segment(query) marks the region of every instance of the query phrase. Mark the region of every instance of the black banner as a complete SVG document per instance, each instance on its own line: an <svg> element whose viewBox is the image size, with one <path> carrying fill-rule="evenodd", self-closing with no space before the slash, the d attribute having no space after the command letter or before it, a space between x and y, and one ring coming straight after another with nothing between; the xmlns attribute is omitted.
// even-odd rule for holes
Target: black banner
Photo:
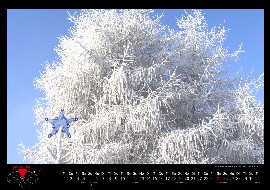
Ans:
<svg viewBox="0 0 270 190"><path fill-rule="evenodd" d="M205 185L230 184L234 185L257 184L263 184L263 165L160 165L157 164L153 165L101 165L96 164L92 165L75 164L71 165L23 165L9 164L1 168L1 184L5 184L8 189L20 188L35 189L38 187L51 187L57 185L61 185L61 187L70 187L72 186L77 188L98 187L106 186L109 184L111 188L123 186L142 186L149 185L156 187L163 184L175 187L180 187L183 185Z"/></svg>

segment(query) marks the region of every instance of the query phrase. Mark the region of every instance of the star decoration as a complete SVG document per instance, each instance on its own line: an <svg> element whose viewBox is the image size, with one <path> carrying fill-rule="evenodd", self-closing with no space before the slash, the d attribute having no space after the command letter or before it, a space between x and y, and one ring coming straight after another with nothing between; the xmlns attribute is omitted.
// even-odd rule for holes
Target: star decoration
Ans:
<svg viewBox="0 0 270 190"><path fill-rule="evenodd" d="M64 111L62 108L61 111L58 118L57 116L55 119L51 119L45 118L45 120L53 125L53 129L49 135L48 136L49 138L56 134L59 130L60 127L62 127L61 131L65 134L66 134L68 138L71 138L71 135L69 131L69 124L73 122L78 120L78 118L73 118L67 119L64 115Z"/></svg>

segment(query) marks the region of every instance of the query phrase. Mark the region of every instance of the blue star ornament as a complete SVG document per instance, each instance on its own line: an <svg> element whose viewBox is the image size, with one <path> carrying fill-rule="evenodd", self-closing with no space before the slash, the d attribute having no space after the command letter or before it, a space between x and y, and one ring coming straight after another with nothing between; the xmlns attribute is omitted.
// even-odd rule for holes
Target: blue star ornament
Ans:
<svg viewBox="0 0 270 190"><path fill-rule="evenodd" d="M78 118L73 118L67 119L64 115L64 111L62 108L59 115L59 117L54 118L56 119L51 119L45 118L45 120L53 125L53 129L49 135L48 136L49 138L56 134L59 130L60 127L62 127L62 132L67 135L68 138L71 138L71 135L69 131L69 124L73 122L78 120Z"/></svg>

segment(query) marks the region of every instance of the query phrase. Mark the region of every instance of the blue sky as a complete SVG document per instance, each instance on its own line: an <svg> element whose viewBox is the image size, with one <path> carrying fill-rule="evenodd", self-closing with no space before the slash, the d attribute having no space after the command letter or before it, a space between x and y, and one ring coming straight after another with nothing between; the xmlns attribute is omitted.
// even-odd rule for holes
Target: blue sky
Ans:
<svg viewBox="0 0 270 190"><path fill-rule="evenodd" d="M53 9L9 9L7 13L7 160L8 164L28 163L23 161L23 157L18 154L18 145L21 139L24 145L31 147L37 142L37 135L36 131L40 126L34 125L35 119L34 113L32 108L35 106L35 100L45 95L33 86L34 78L39 77L44 68L41 64L45 65L46 61L51 62L56 59L57 55L53 48L58 45L58 41L57 37L61 35L68 35L68 29L73 25L67 20L68 16L67 10L72 13L77 10ZM231 52L235 51L240 43L243 43L243 48L246 52L241 55L241 59L231 67L230 72L235 73L243 66L243 71L245 75L253 69L255 78L264 72L264 11L261 9L203 9L210 28L221 24L230 30L227 35L225 46ZM163 23L173 28L177 29L176 18L180 19L185 11L174 9L165 9L161 10L155 10L154 14L164 12ZM256 94L258 100L264 103L264 97L263 92Z"/></svg>

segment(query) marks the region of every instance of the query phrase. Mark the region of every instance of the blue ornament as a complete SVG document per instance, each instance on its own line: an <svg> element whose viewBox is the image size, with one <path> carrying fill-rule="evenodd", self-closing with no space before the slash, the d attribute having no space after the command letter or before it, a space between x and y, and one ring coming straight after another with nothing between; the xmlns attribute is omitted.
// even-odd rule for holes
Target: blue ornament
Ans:
<svg viewBox="0 0 270 190"><path fill-rule="evenodd" d="M62 132L67 135L68 138L71 138L71 135L69 131L69 124L73 122L78 120L78 118L71 118L69 119L65 118L64 114L64 110L62 108L61 111L58 118L57 116L55 119L51 119L45 118L45 120L53 125L53 129L49 135L48 136L49 138L56 134L59 130L60 127L62 127Z"/></svg>

